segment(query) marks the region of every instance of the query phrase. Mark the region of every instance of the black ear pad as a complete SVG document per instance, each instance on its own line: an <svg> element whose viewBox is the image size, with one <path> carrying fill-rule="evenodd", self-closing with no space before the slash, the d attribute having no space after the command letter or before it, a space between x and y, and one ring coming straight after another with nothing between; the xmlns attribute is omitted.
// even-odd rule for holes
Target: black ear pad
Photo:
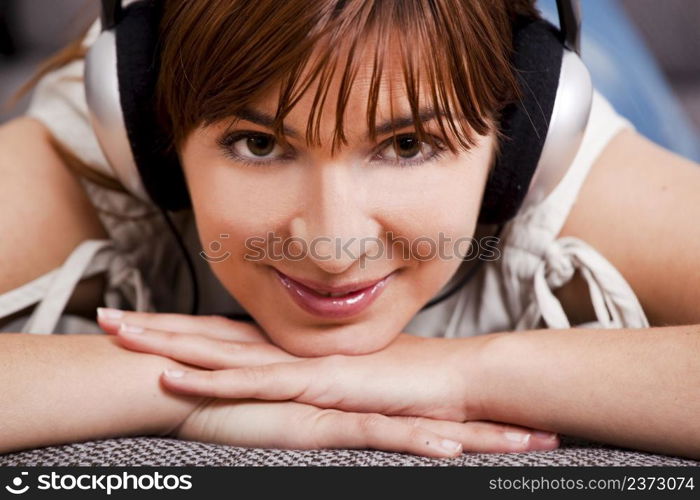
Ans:
<svg viewBox="0 0 700 500"><path fill-rule="evenodd" d="M168 210L177 210L190 207L191 203L184 176L176 151L167 149L170 140L163 132L154 111L155 89L159 67L158 40L161 1L143 1L130 4L123 12L123 17L116 27L117 66L121 106L125 125L136 165L147 193L156 204Z"/></svg>
<svg viewBox="0 0 700 500"><path fill-rule="evenodd" d="M499 155L488 179L478 220L483 224L501 224L515 216L524 199L538 163L546 138L559 83L563 51L557 28L545 21L520 21L514 25L514 54L512 59L523 100L508 105L503 111L500 129L504 136Z"/></svg>

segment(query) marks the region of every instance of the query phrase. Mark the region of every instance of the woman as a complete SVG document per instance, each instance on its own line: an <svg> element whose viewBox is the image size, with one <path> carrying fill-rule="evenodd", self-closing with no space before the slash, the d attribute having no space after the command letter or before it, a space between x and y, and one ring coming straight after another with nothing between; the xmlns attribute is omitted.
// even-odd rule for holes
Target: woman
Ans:
<svg viewBox="0 0 700 500"><path fill-rule="evenodd" d="M285 447L368 447L445 457L468 451L521 451L557 447L557 432L658 452L700 457L700 432L696 427L699 383L695 261L694 190L700 187L700 175L693 164L643 139L596 94L581 148L560 183L547 197L523 209L503 230L477 222L485 186L502 140L498 113L520 92L509 63L511 24L516 16L537 17L532 2L434 2L435 10L422 10L423 2L256 2L180 2L164 3L156 105L182 166L193 208L174 221L182 232L197 230L208 273L221 283L206 283L200 316L118 311L187 310L178 267L165 259L174 248L163 238L153 205L137 196L140 190L111 172L85 120L66 121L59 102L80 106L79 87L52 87L51 72L40 85L28 118L4 127L1 138L10 207L0 223L10 237L3 245L3 289L10 290L52 269L71 253L64 267L85 278L65 311L78 311L107 302L98 319L102 329L117 336L81 335L41 336L3 335L3 370L17 379L1 396L18 402L5 409L2 451L101 436L154 433L246 446ZM476 236L501 238L490 261L461 260L459 251L426 258L423 242L461 241ZM80 332L82 323L43 321L48 310L62 312L49 300L21 327L24 332ZM457 294L429 309L419 310L464 276L471 277ZM255 323L230 320L210 313L234 310L250 313ZM55 78L81 75L80 58L53 73ZM25 415L45 414L48 407L59 429ZM108 240L113 248L89 243L84 239ZM78 180L65 165L85 173ZM683 246L671 243L681 233Z"/></svg>

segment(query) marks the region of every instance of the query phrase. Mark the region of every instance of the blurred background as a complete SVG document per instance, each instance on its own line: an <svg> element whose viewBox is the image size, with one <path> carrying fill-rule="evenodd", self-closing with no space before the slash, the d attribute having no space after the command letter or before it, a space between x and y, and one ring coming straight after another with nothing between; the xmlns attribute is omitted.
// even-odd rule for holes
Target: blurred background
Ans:
<svg viewBox="0 0 700 500"><path fill-rule="evenodd" d="M618 112L630 119L637 129L651 139L670 149L700 162L700 146L697 133L700 125L700 0L581 0L583 19L583 58L592 73L596 88L608 98ZM33 73L42 61L80 34L99 14L99 0L0 0L0 104L0 123L22 113L29 101L26 97L13 106L7 106L6 101ZM555 0L539 0L538 5L546 17L557 24Z"/></svg>

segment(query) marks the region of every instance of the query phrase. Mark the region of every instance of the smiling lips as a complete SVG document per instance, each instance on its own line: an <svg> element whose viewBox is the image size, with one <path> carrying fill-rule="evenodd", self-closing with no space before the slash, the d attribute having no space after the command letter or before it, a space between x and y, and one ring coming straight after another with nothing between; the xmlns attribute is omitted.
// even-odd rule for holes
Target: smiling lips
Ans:
<svg viewBox="0 0 700 500"><path fill-rule="evenodd" d="M366 309L381 293L395 273L391 273L378 281L360 283L341 287L331 287L316 283L312 283L307 281L302 282L291 278L275 269L279 281L288 292L296 304L309 313L327 318L343 318L355 315Z"/></svg>

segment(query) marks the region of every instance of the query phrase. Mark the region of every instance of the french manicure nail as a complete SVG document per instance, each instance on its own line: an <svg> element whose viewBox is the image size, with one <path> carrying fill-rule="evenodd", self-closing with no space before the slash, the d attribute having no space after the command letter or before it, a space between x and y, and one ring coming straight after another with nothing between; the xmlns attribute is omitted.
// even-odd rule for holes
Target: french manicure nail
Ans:
<svg viewBox="0 0 700 500"><path fill-rule="evenodd" d="M505 432L504 437L508 440L520 444L525 444L530 440L531 434L527 433L515 432Z"/></svg>
<svg viewBox="0 0 700 500"><path fill-rule="evenodd" d="M458 442L447 439L443 439L440 443L440 446L445 450L451 453L461 452L462 448L462 444Z"/></svg>
<svg viewBox="0 0 700 500"><path fill-rule="evenodd" d="M131 334L141 334L145 331L142 327L134 325L130 325L125 323L121 323L119 331L120 333Z"/></svg>
<svg viewBox="0 0 700 500"><path fill-rule="evenodd" d="M122 310L110 308L105 308L97 307L97 314L99 319L110 322L114 322L114 320L117 320L123 317L124 313Z"/></svg>
<svg viewBox="0 0 700 500"><path fill-rule="evenodd" d="M182 378L185 374L185 372L181 370L175 370L167 369L163 372L166 377L173 378Z"/></svg>

